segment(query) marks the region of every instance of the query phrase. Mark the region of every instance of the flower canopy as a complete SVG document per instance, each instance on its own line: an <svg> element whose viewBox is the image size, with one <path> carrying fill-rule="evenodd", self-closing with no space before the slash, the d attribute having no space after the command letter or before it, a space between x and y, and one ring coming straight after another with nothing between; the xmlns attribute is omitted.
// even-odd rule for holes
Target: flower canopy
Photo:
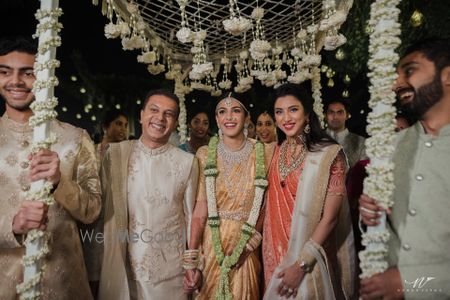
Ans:
<svg viewBox="0 0 450 300"><path fill-rule="evenodd" d="M276 87L287 81L299 82L310 78L309 69L321 63L317 54L323 46L327 50L333 50L347 41L345 37L337 32L345 20L353 1L349 0L261 1L214 0L208 1L201 0L193 1L182 0L170 1L131 0L104 0L101 4L102 12L109 18L109 23L105 25L105 37L110 38L121 38L124 50L140 50L139 62L149 64L148 70L153 74L165 72L168 79L175 79L177 72L172 71L176 68L187 86L209 92L213 95L220 95L221 89L230 87L227 75L234 66L238 75L238 82L233 86L238 93L248 90L255 79L260 80L263 85Z"/></svg>

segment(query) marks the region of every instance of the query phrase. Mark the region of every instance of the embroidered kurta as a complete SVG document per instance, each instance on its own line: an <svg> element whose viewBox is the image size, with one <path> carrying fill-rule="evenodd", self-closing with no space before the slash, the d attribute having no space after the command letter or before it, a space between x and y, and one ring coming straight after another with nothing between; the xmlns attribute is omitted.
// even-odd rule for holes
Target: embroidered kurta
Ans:
<svg viewBox="0 0 450 300"><path fill-rule="evenodd" d="M101 267L103 252L103 245L102 241L100 237L103 233L103 221L104 209L102 208L101 212L97 220L90 224L86 224L78 223L82 244L84 259L89 281L92 282L98 282L100 277ZM101 163L104 153L108 147L108 143L102 150L102 144L95 144L97 163L98 169L100 169Z"/></svg>
<svg viewBox="0 0 450 300"><path fill-rule="evenodd" d="M56 134L57 143L52 146L52 150L58 153L60 160L61 180L54 194L56 203L49 208L48 214L49 222L46 230L52 234L50 242L51 253L46 257L47 265L42 282L42 299L92 299L90 292L83 260L81 244L77 228L76 221L87 223L93 222L97 217L100 211L100 187L96 162L94 146L86 132L68 124L57 121L52 121L52 132ZM0 221L0 299L17 299L15 286L23 280L23 269L22 258L26 249L14 235L12 229L12 221L25 198L25 192L30 189L28 155L31 149L32 131L28 124L20 124L8 119L5 114L0 120Z"/></svg>
<svg viewBox="0 0 450 300"><path fill-rule="evenodd" d="M217 165L219 173L216 179L216 191L217 207L220 220L220 235L223 252L227 254L233 250L239 239L243 223L247 221L254 199L255 157L254 140L250 140L253 148L248 157L231 164L218 155L217 160ZM239 269L234 269L229 273L231 293L234 299L260 299L260 275L262 270L258 252L253 250ZM213 247L211 231L207 224L203 237L202 249L205 260L203 272L204 282L199 294L196 299L214 299L219 282L220 268L215 255ZM197 152L200 164L200 177L197 201L207 201L206 193L205 178L203 172L206 162L208 146L203 146ZM266 144L265 164L267 168L272 156L273 148Z"/></svg>
<svg viewBox="0 0 450 300"><path fill-rule="evenodd" d="M102 184L105 200L105 247L100 286L100 299L186 299L182 282L184 273L181 263L182 254L186 247L187 233L197 189L198 173L198 164L194 156L179 149L169 143L157 149L149 149L139 140L110 145L102 165Z"/></svg>
<svg viewBox="0 0 450 300"><path fill-rule="evenodd" d="M327 128L327 133L331 135L343 148L348 161L348 165L351 169L357 162L368 157L365 152L365 138L356 134L350 132L346 129L342 131L337 133Z"/></svg>

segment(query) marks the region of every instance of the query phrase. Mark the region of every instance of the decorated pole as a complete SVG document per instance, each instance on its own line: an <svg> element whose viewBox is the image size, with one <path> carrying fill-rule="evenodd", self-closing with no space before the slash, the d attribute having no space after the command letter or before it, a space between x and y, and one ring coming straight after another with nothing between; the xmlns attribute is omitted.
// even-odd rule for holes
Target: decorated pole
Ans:
<svg viewBox="0 0 450 300"><path fill-rule="evenodd" d="M34 115L30 118L29 123L34 129L32 152L33 154L42 149L49 149L56 139L51 134L51 122L56 116L54 108L57 104L57 100L54 96L54 87L59 84L55 74L55 68L59 66L59 61L55 60L56 54L56 47L61 44L61 40L58 34L62 27L57 18L62 15L62 11L58 6L58 0L41 0L41 6L35 15L39 22L36 33L33 37L39 37L38 53L35 62L34 69L36 80L33 87L33 92L35 96L35 100L31 105ZM50 252L48 241L50 236L48 232L37 230L32 230L27 233L27 238L25 242L26 248L26 253L23 259L24 269L24 282L17 286L17 291L21 299L37 299L41 298L41 288L40 284L42 279L45 266L45 257ZM53 197L51 193L53 188L52 183L40 180L32 183L30 191L26 197L29 200L46 202L50 206L53 202Z"/></svg>
<svg viewBox="0 0 450 300"><path fill-rule="evenodd" d="M371 30L369 45L370 58L368 62L370 82L371 86L369 90L371 95L369 105L372 111L368 116L368 122L367 131L370 136L366 141L367 153L370 159L370 164L366 169L369 176L364 181L364 193L377 201L378 205L385 208L391 207L393 203L392 196L394 188L393 177L393 170L394 166L390 159L394 151L395 106L395 94L391 89L393 84L397 77L395 66L399 58L395 50L400 44L400 26L398 19L400 11L397 7L401 0L376 0L371 6L369 26ZM362 236L362 244L367 248L359 253L362 271L361 278L368 278L378 273L384 272L388 266L386 260L387 250L387 243L389 239L389 233L386 227L386 216L384 213L378 226L370 226Z"/></svg>

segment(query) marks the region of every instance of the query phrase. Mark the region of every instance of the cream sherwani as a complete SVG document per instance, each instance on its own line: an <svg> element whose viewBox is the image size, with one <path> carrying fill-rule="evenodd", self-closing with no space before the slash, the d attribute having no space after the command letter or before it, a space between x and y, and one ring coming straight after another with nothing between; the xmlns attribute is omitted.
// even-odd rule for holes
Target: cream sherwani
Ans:
<svg viewBox="0 0 450 300"><path fill-rule="evenodd" d="M336 132L328 128L326 131L331 136L343 147L345 155L346 155L349 167L353 167L357 162L368 157L365 152L365 138L356 134L349 132L347 128L340 132Z"/></svg>
<svg viewBox="0 0 450 300"><path fill-rule="evenodd" d="M198 165L194 156L179 149L169 143L157 149L150 149L140 141L127 141L117 144L111 144L103 160L101 173L103 194L105 198L105 223L104 228L105 248L100 283L100 299L186 299L183 289L182 282L184 273L181 264L182 254L186 246L187 234L197 190L198 172Z"/></svg>
<svg viewBox="0 0 450 300"><path fill-rule="evenodd" d="M49 220L47 231L51 233L52 237L50 242L51 252L47 258L47 265L42 283L42 299L92 299L90 292L83 260L81 244L77 230L76 220L86 223L94 221L98 216L101 206L100 187L96 162L94 147L89 137L85 131L65 123L53 121L51 131L57 135L57 143L52 146L52 150L58 153L60 160L61 180L54 194L56 203L49 208L48 216ZM25 192L29 190L30 184L28 177L29 169L29 162L26 158L30 151L32 138L32 128L27 124L19 124L9 119L5 114L0 120L0 295L0 299L17 299L15 286L23 280L23 272L22 257L25 252L25 248L21 242L24 237L13 234L12 227L13 217L17 214L22 203L25 199Z"/></svg>

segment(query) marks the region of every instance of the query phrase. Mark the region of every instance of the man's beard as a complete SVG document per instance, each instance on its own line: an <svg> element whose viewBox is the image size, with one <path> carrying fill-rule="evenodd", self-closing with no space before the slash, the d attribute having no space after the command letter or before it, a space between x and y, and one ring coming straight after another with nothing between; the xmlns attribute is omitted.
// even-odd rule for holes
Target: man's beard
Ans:
<svg viewBox="0 0 450 300"><path fill-rule="evenodd" d="M419 120L423 120L425 113L441 99L443 95L443 89L439 74L437 71L435 76L431 82L421 87L416 91L414 89L414 95L413 99L409 102L401 105L408 115L415 119Z"/></svg>

